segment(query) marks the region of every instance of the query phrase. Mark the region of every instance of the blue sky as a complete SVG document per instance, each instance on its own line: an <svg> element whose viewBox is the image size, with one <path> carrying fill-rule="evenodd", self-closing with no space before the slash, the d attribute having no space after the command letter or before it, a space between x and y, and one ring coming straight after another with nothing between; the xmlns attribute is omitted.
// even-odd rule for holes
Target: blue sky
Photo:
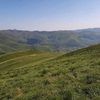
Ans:
<svg viewBox="0 0 100 100"><path fill-rule="evenodd" d="M0 0L0 30L5 29L10 29L29 30L66 30L78 29L87 28L100 27L100 0Z"/></svg>

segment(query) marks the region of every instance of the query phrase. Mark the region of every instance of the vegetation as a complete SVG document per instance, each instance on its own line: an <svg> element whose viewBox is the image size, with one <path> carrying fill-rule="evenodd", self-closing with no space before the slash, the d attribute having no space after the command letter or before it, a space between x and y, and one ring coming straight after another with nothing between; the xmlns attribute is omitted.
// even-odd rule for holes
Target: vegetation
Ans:
<svg viewBox="0 0 100 100"><path fill-rule="evenodd" d="M19 52L1 56L0 59L0 100L100 100L100 44L89 47L65 54L63 53L53 53L35 52L29 51Z"/></svg>
<svg viewBox="0 0 100 100"><path fill-rule="evenodd" d="M9 52L13 52L25 50L32 50L37 49L39 51L53 51L51 52L58 51L62 51L60 52L65 51L71 51L81 48L89 46L93 44L95 44L100 43L100 33L99 29L89 29L87 30L68 31L50 31L52 32L46 31L27 31L11 30L4 30L0 31L0 54L9 53Z"/></svg>

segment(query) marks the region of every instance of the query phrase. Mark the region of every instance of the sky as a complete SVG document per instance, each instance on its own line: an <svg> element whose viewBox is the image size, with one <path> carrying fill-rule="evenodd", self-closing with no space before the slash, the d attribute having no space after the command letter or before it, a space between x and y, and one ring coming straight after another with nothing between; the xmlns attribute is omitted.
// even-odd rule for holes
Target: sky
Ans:
<svg viewBox="0 0 100 100"><path fill-rule="evenodd" d="M100 27L100 0L0 0L0 30L10 29L29 30L33 31L34 30L45 30L49 31L56 30L69 30L80 29L89 28Z"/></svg>

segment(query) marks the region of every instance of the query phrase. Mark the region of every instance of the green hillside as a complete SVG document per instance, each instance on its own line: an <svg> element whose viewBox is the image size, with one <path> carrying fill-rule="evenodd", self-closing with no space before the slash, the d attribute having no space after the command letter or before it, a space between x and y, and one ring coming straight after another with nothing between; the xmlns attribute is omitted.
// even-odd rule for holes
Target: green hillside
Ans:
<svg viewBox="0 0 100 100"><path fill-rule="evenodd" d="M100 43L100 32L90 31L86 30L74 31L28 31L12 30L1 30L0 33L0 54L4 54L6 53L19 51L26 50L32 50L37 49L39 51L53 51L51 52L57 51L61 51L59 52L66 51L71 51L81 48L89 46L95 44Z"/></svg>
<svg viewBox="0 0 100 100"><path fill-rule="evenodd" d="M100 44L89 47L65 54L63 53L50 53L26 51L22 52L13 53L6 55L4 55L0 57L0 100L100 100Z"/></svg>

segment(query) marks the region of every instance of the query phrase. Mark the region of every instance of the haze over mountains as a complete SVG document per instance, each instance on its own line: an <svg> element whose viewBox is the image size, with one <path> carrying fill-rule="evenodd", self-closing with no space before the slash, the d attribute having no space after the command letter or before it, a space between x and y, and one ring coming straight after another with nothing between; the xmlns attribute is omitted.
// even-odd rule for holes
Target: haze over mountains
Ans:
<svg viewBox="0 0 100 100"><path fill-rule="evenodd" d="M85 29L69 31L66 30L62 31L30 31L14 30L1 30L0 33L0 54L6 53L9 52L24 50L33 50L35 49L41 51L71 51L81 48L89 46L95 44L100 43L100 28L93 28L89 29Z"/></svg>

